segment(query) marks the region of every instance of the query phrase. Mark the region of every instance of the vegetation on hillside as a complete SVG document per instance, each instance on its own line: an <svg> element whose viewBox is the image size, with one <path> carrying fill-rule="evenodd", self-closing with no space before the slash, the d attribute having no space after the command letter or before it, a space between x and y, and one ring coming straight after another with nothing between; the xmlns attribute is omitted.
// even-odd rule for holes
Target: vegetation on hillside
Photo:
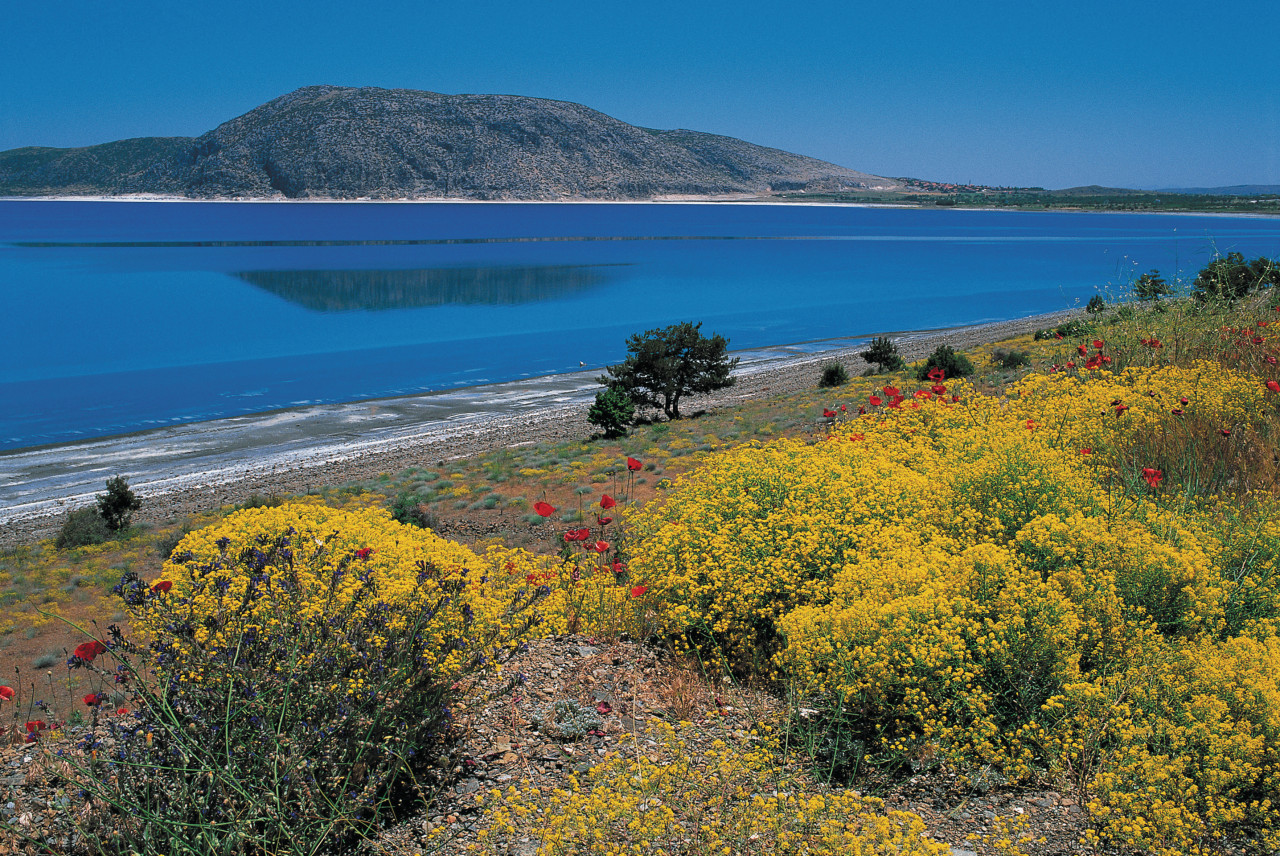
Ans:
<svg viewBox="0 0 1280 856"><path fill-rule="evenodd" d="M24 739L69 751L67 786L98 798L78 822L92 828L114 804L147 829L129 842L138 853L196 852L203 845L291 853L318 839L354 840L413 800L410 783L431 765L409 751L436 738L440 712L525 638L563 632L664 641L715 674L771 689L790 701L793 717L726 740L691 770L679 725L654 734L648 748L610 756L549 803L519 782L482 796L481 846L493 851L525 837L542 852L720 852L772 847L815 853L946 853L913 815L889 812L843 787L945 769L975 790L1035 783L1073 792L1088 809L1092 843L1130 853L1275 852L1280 846L1280 383L1280 300L1268 286L1230 300L1156 300L969 352L969 378L927 364L687 420L639 426L619 439L516 449L195 522L162 565L145 550L169 533L135 533L120 543L56 552L48 545L8 552L0 566L0 594L10 606L6 635L53 611L76 608L74 573L96 586L123 573L115 606L82 601L120 627L79 639L66 674L92 693L93 733L124 757L55 742L65 712L28 716L23 677L0 714ZM505 536L472 549L393 519L380 506L394 504L397 518L463 527L469 519L503 521ZM315 728L356 736L337 747ZM126 852L96 836L104 853ZM813 761L805 776L787 763Z"/></svg>

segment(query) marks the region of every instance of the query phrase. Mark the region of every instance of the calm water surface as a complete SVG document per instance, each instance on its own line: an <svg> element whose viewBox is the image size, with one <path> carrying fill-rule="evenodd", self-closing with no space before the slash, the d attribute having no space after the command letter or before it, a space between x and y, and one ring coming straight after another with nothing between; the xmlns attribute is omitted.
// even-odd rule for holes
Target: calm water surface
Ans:
<svg viewBox="0 0 1280 856"><path fill-rule="evenodd" d="M1139 274L1153 268L1190 278L1215 251L1280 256L1280 221L1264 218L885 209L787 205L541 204L193 203L0 201L0 302L7 332L0 345L0 449L25 447L299 405L407 394L564 371L621 360L628 334L684 320L699 320L738 349L878 332L1000 320L1079 305L1098 292L1118 294Z"/></svg>

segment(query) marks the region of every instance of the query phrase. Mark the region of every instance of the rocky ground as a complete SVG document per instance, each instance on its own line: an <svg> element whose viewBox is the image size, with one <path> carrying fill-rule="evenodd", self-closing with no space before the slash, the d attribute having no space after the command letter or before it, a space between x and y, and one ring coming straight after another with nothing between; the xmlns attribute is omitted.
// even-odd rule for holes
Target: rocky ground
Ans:
<svg viewBox="0 0 1280 856"><path fill-rule="evenodd" d="M550 795L554 790L570 788L569 775L581 777L609 753L649 741L647 728L658 721L694 723L685 733L692 758L720 740L746 748L752 728L761 723L782 724L786 716L784 703L768 694L732 686L711 687L700 675L651 647L627 641L605 642L573 635L537 641L506 665L503 677L495 676L472 689L468 702L456 708L458 741L448 756L436 801L427 811L389 830L362 849L364 853L391 856L431 853L452 856L466 852L486 818L476 805L476 793L513 785ZM914 812L924 819L931 837L950 846L953 856L995 853L984 841L1001 837L997 825L1025 823L1014 837L1029 836L1021 847L1035 856L1062 856L1091 852L1080 843L1088 822L1076 798L1057 791L991 788L980 791L961 787L946 769L931 771L867 792L884 800L887 808ZM20 744L0 747L0 821L41 842L46 849L26 844L0 825L0 853L75 853L80 839L66 812L59 810L59 778L38 748ZM556 701L568 700L597 713L599 724L583 736L566 736L538 723ZM537 837L519 834L502 845L511 856L533 856ZM503 692L512 674L525 679L513 692ZM62 740L69 744L80 735L70 728ZM42 747L56 752L58 743Z"/></svg>

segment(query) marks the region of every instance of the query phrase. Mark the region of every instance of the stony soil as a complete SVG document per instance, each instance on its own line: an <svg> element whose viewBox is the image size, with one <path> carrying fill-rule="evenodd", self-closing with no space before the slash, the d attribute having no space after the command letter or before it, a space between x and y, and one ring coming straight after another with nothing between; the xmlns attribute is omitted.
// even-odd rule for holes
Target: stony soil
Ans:
<svg viewBox="0 0 1280 856"><path fill-rule="evenodd" d="M467 702L456 707L457 741L446 760L434 803L427 811L389 830L361 850L389 856L429 853L451 856L464 853L485 821L474 800L477 792L516 785L549 794L569 787L568 776L582 776L609 753L634 744L646 745L646 727L657 721L694 723L688 748L695 757L718 739L745 747L753 726L786 721L785 704L768 694L734 686L711 686L697 673L652 648L629 641L604 642L574 635L536 641L506 665L504 678L495 676L472 688ZM1037 856L1065 856L1090 852L1080 842L1088 821L1077 800L1056 791L994 788L981 792L961 787L947 770L935 770L867 792L884 799L887 808L915 812L923 818L932 837L951 846L953 856L993 853L982 840L996 832L996 818L1026 818L1024 850ZM0 821L44 843L48 850L24 844L0 825L0 853L75 853L79 835L63 813L56 810L60 780L42 753L21 744L0 747ZM553 734L536 722L555 701L568 699L600 712L599 728L580 738ZM517 836L498 851L518 856L532 856L537 844L528 836ZM517 673L525 680L511 692L504 691ZM80 731L69 728L62 746L74 742Z"/></svg>

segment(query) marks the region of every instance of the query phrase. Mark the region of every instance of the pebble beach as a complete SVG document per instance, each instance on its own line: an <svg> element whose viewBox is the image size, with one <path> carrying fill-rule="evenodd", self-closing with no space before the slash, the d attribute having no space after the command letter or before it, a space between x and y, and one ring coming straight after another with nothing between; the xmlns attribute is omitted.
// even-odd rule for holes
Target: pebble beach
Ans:
<svg viewBox="0 0 1280 856"><path fill-rule="evenodd" d="M54 534L68 510L89 504L109 475L124 474L145 504L134 520L143 523L164 523L260 495L287 495L479 454L508 446L588 439L596 430L585 419L602 366L580 372L433 394L308 408L159 429L138 434L2 453L0 463L0 546L28 543ZM743 401L813 388L821 367L835 360L857 375L866 367L859 356L868 336L853 339L742 352L734 387L687 401L686 413L730 407ZM939 330L886 333L907 362L924 358L941 343L963 350L1058 324L1083 312L1075 309L1005 321Z"/></svg>

